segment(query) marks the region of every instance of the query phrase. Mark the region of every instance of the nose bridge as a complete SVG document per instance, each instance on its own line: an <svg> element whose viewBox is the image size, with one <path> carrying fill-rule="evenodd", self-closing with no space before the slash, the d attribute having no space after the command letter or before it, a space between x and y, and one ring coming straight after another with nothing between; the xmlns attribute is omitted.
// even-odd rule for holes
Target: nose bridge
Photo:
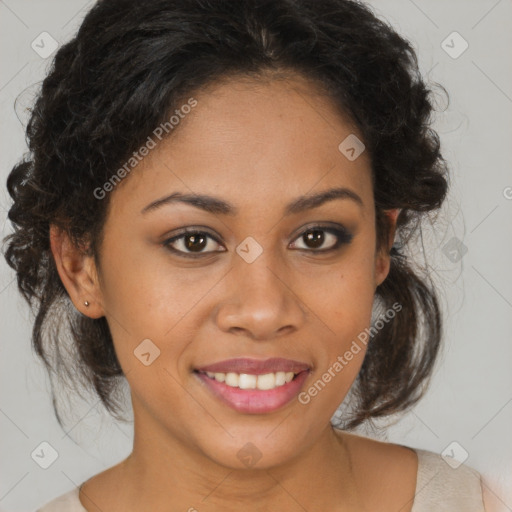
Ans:
<svg viewBox="0 0 512 512"><path fill-rule="evenodd" d="M304 321L305 311L300 302L287 283L285 267L279 263L279 258L272 257L269 251L263 251L251 264L242 257L235 256L233 271L229 273L228 293L223 303L219 305L217 320L219 328L228 332L242 332L253 339L266 339L277 335L282 331L299 328Z"/></svg>
<svg viewBox="0 0 512 512"><path fill-rule="evenodd" d="M243 302L248 304L261 302L262 305L267 304L274 306L283 302L285 292L283 283L284 275L278 277L282 271L276 263L276 258L271 258L268 252L261 255L253 263L238 262L234 275L238 284L238 293L241 293L240 297L244 299Z"/></svg>

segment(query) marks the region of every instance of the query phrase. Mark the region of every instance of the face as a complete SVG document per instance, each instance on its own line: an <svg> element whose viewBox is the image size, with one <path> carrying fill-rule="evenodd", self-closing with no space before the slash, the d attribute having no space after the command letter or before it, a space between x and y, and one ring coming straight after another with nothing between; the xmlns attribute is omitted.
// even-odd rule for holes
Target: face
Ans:
<svg viewBox="0 0 512 512"><path fill-rule="evenodd" d="M258 467L269 467L289 459L319 438L355 379L363 361L366 345L359 343L360 350L349 359L344 356L370 322L375 288L387 277L389 258L376 247L375 214L369 157L364 153L351 161L337 148L346 137L359 132L335 111L335 107L306 80L298 77L284 81L249 82L232 79L193 94L197 103L170 138L160 141L112 193L98 269L87 259L82 275L74 279L59 267L59 271L76 305L90 317L106 316L120 363L131 388L137 435L173 442L195 454L229 467L245 467L244 454L262 454ZM320 378L316 391L308 392ZM92 304L84 310L83 300Z"/></svg>

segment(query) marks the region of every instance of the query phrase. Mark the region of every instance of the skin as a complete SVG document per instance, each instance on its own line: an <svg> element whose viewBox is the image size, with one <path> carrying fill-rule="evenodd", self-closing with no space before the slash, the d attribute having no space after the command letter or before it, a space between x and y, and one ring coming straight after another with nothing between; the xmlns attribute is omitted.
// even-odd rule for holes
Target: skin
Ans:
<svg viewBox="0 0 512 512"><path fill-rule="evenodd" d="M355 380L365 355L365 346L306 406L294 400L274 413L241 414L215 399L192 372L193 368L235 357L283 357L306 362L313 367L303 390L311 386L370 324L374 292L389 272L389 248L393 239L396 211L389 212L391 228L388 247L376 247L375 213L369 156L365 153L351 162L337 149L341 141L357 131L310 82L293 74L286 80L225 80L194 94L198 104L169 138L162 141L111 194L99 267L69 242L66 234L51 226L51 246L60 277L77 309L92 318L107 317L117 354L130 386L134 415L134 451L121 463L89 479L81 488L80 499L87 511L181 510L220 511L247 508L258 511L279 509L317 511L410 510L416 484L417 456L411 449L333 430L329 420ZM238 209L237 215L212 214L186 204L172 203L144 214L140 211L151 202L174 192L208 194L230 202ZM218 239L209 238L201 258L191 259L174 254L162 244L186 226L201 226ZM296 198L338 187L348 188L360 197L361 203L348 198L331 200L312 210L284 216L284 207ZM327 254L319 251L334 245L336 238L327 231L319 250L302 236L309 226L320 223L346 228L353 236L350 242ZM250 235L264 250L254 262L248 263L235 252L238 245ZM137 346L149 337L161 353L148 367L133 355ZM250 441L262 456L255 465L248 468L236 454ZM182 239L172 246L187 253Z"/></svg>

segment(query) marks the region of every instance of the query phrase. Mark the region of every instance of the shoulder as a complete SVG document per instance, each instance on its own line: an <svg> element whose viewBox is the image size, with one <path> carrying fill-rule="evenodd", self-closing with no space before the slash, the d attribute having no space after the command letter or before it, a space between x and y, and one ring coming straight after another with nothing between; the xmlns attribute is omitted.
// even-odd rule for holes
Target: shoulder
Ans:
<svg viewBox="0 0 512 512"><path fill-rule="evenodd" d="M483 501L482 480L480 473L468 465L456 463L454 459L446 458L439 454L431 451L420 449L415 449L419 460L416 495L414 505L413 512L425 512L435 505L437 510L444 511L485 512Z"/></svg>
<svg viewBox="0 0 512 512"><path fill-rule="evenodd" d="M368 480L368 475L373 476L381 481L386 479L390 483L399 479L403 479L404 475L408 475L409 485L414 489L416 481L416 474L418 469L419 457L414 449L404 446L346 432L343 432L342 436L347 447L351 458L351 463L356 471L359 469L365 476L365 480Z"/></svg>
<svg viewBox="0 0 512 512"><path fill-rule="evenodd" d="M345 432L343 436L347 443L354 465L365 477L365 482L375 489L375 503L379 503L378 497L386 496L387 489L392 489L393 500L399 490L401 494L399 500L403 505L403 510L414 512L472 512L485 512L483 500L482 481L480 473L466 464L455 464L453 459L445 459L441 454L427 450L382 441ZM397 486L397 481L402 484Z"/></svg>
<svg viewBox="0 0 512 512"><path fill-rule="evenodd" d="M411 448L358 435L344 431L340 434L348 450L351 465L356 484L362 491L364 495L364 504L368 510L395 511L410 512L416 489L416 476L418 468L418 458L416 452Z"/></svg>
<svg viewBox="0 0 512 512"><path fill-rule="evenodd" d="M37 512L87 512L85 508L82 505L79 499L79 488L77 487L53 499L49 502L44 505L40 508L35 511Z"/></svg>

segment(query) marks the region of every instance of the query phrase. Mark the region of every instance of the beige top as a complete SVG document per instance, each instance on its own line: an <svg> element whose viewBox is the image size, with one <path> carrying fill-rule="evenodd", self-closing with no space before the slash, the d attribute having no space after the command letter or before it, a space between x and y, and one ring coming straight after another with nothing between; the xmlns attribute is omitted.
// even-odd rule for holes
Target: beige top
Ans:
<svg viewBox="0 0 512 512"><path fill-rule="evenodd" d="M415 496L411 512L485 512L482 495L481 478L480 474L472 468L463 464L455 469L448 465L438 453L420 449L414 449L418 456L418 469ZM79 500L79 486L51 501L35 512L87 512Z"/></svg>

